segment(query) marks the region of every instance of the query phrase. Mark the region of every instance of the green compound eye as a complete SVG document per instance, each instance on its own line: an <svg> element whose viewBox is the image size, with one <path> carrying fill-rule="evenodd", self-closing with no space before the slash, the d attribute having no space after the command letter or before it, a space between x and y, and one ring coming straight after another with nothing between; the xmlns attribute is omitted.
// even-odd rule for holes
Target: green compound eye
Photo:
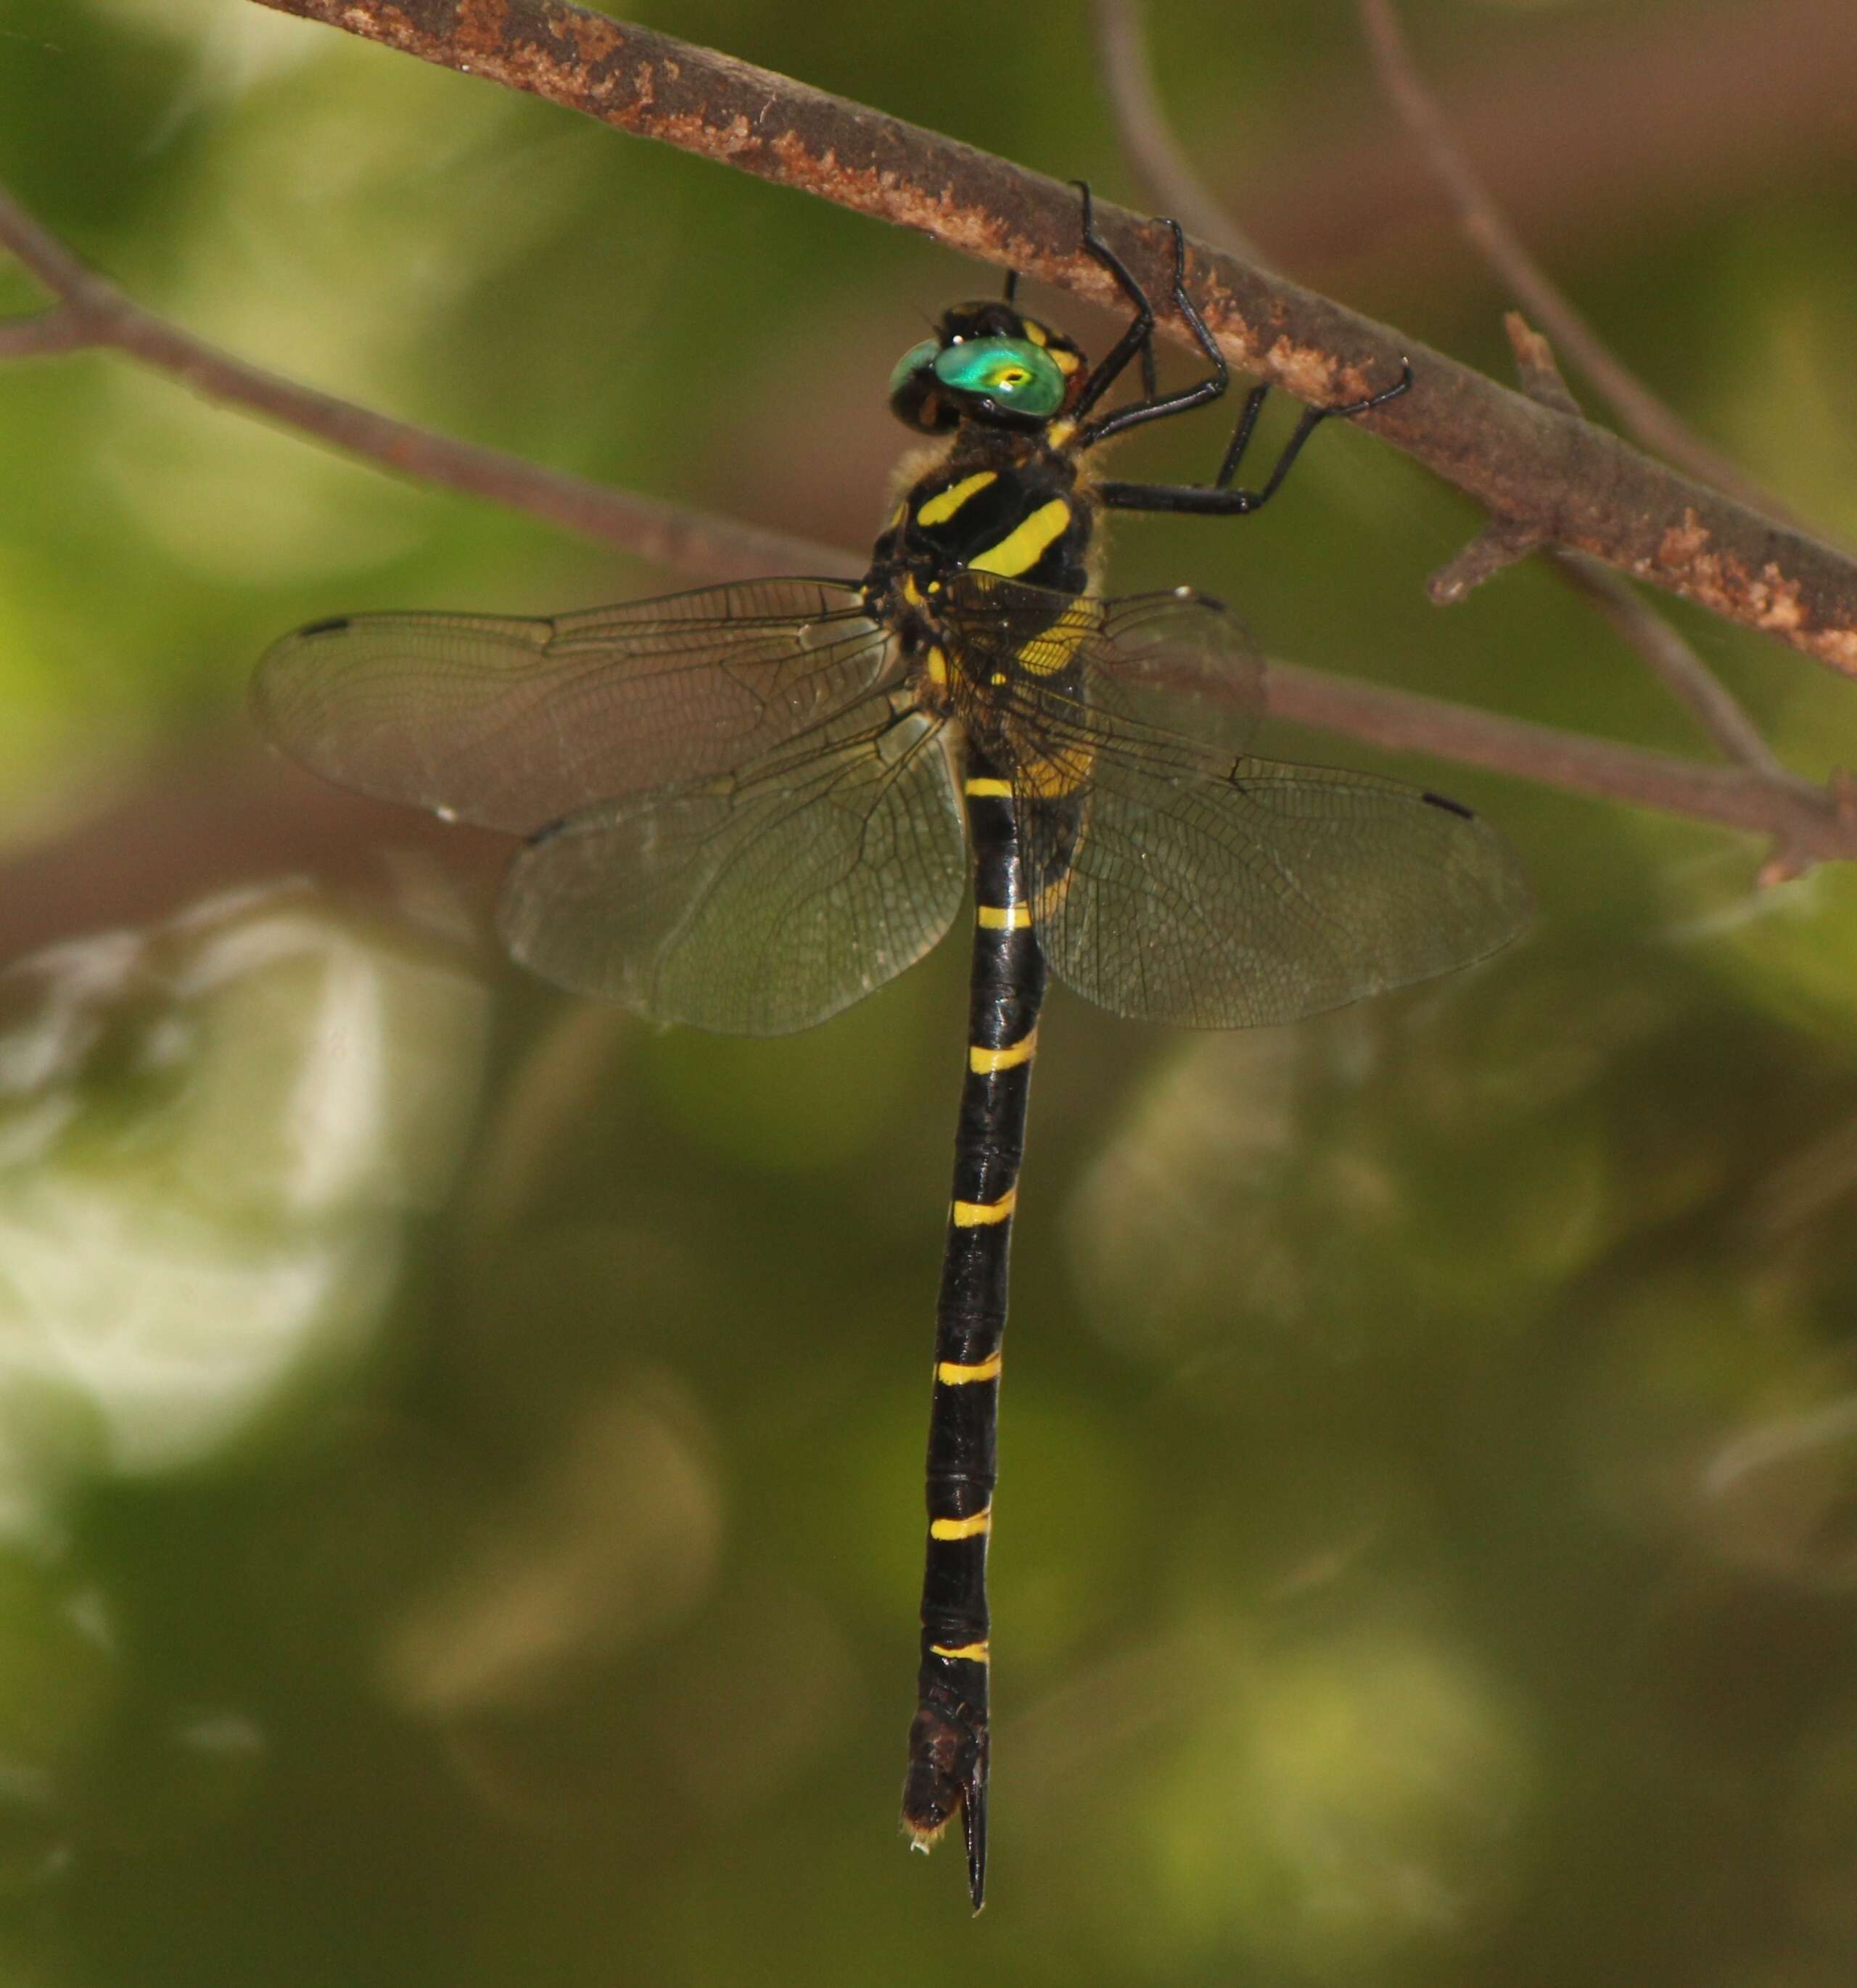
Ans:
<svg viewBox="0 0 1857 1988"><path fill-rule="evenodd" d="M1065 376L1046 350L1027 341L1000 336L965 340L940 350L933 363L935 376L954 391L991 398L999 407L1038 418L1054 415L1062 405L1065 390Z"/></svg>
<svg viewBox="0 0 1857 1988"><path fill-rule="evenodd" d="M930 367L941 350L939 340L930 339L922 342L910 349L896 363L890 378L889 392L893 397L913 374Z"/></svg>

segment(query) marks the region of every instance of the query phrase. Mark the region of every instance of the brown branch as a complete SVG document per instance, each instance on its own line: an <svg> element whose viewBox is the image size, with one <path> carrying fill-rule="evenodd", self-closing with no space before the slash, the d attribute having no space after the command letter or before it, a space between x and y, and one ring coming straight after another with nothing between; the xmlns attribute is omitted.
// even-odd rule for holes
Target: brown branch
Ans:
<svg viewBox="0 0 1857 1988"><path fill-rule="evenodd" d="M1494 516L1476 536L1428 579L1427 592L1436 606L1455 606L1470 592L1508 566L1533 556L1549 543L1548 533L1540 526Z"/></svg>
<svg viewBox="0 0 1857 1988"><path fill-rule="evenodd" d="M1468 36L1432 86L1458 139L1523 237L1534 244L1607 242L1628 254L1663 228L1691 228L1714 207L1759 189L1787 190L1847 178L1857 161L1857 121L1850 116L1851 77L1857 68L1857 12L1847 0L1695 0L1682 6L1508 8L1518 31L1492 42ZM1371 269L1396 287L1416 239L1450 211L1418 148L1395 144L1379 121L1319 84L1303 95L1273 102L1274 120L1300 136L1295 152L1247 152L1246 191L1286 263L1332 271ZM1427 296L1457 276L1427 256L1419 265Z"/></svg>
<svg viewBox="0 0 1857 1988"><path fill-rule="evenodd" d="M1857 675L1857 563L1680 475L1602 430L1538 406L1452 360L1240 259L1198 246L1193 254L1197 303L1231 360L1315 403L1357 397L1389 381L1410 354L1417 389L1364 418L1376 432L1444 476L1494 513L1541 526L1553 539L1779 638L1839 671ZM721 55L555 0L258 0L258 4L378 41L434 63L528 92L599 120L927 234L946 245L1108 304L1116 301L1112 280L1080 247L1075 191L944 137ZM1156 295L1167 289L1168 248L1162 230L1104 205L1098 222L1137 276Z"/></svg>
<svg viewBox="0 0 1857 1988"><path fill-rule="evenodd" d="M1799 867L1857 854L1857 799L1836 783L1829 793L1791 774L1771 775L1750 768L1709 766L1402 691L1393 690L1275 661L1268 677L1269 709L1275 716L1369 741L1385 749L1420 752L1518 776L1537 784L1648 807L1778 839L1797 857Z"/></svg>
<svg viewBox="0 0 1857 1988"><path fill-rule="evenodd" d="M1187 232L1254 262L1261 259L1246 232L1211 194L1173 137L1156 89L1139 0L1096 0L1096 12L1099 72L1123 150L1158 210L1180 220Z"/></svg>
<svg viewBox="0 0 1857 1988"><path fill-rule="evenodd" d="M1731 761L1768 774L1785 770L1745 711L1675 628L1632 591L1628 582L1577 555L1562 555L1556 564L1563 577L1604 616L1622 639L1639 652L1658 679L1692 712L1703 729Z"/></svg>
<svg viewBox="0 0 1857 1988"><path fill-rule="evenodd" d="M1784 770L1745 711L1674 628L1651 608L1616 574L1575 553L1561 553L1555 567L1565 580L1600 611L1676 698L1685 705L1728 758L1770 774ZM1542 404L1577 414L1580 411L1561 372L1551 343L1514 311L1504 313L1504 327L1511 344L1523 391Z"/></svg>
<svg viewBox="0 0 1857 1988"><path fill-rule="evenodd" d="M143 308L79 260L0 189L0 242L60 299L51 311L0 323L0 360L92 347L112 349L179 380L209 401L247 410L400 474L492 500L697 576L727 580L775 570L836 572L835 554L801 539L739 526L720 526L705 515L673 504L632 495L533 465L507 453L445 437L289 380L210 345Z"/></svg>
<svg viewBox="0 0 1857 1988"><path fill-rule="evenodd" d="M248 409L399 472L481 495L626 551L701 576L734 576L780 569L853 572L863 563L858 556L632 497L494 451L461 443L280 379L205 343L135 303L86 266L0 191L0 241L61 297L53 310L15 322L35 326L56 320L74 329L69 343L108 347L170 373L212 401ZM1270 671L1270 705L1275 714L1392 750L1420 752L1512 774L1542 784L1639 805L1781 840L1800 862L1857 859L1857 793L1837 782L1828 794L1785 773L1710 767L1281 663Z"/></svg>
<svg viewBox="0 0 1857 1988"><path fill-rule="evenodd" d="M1790 777L1741 706L1669 623L1643 602L1621 576L1577 553L1558 552L1552 562L1561 577L1601 613L1731 760L1758 774L1784 781ZM1532 400L1555 410L1577 415L1580 410L1562 374L1550 342L1513 310L1504 315L1522 389ZM1434 593L1445 583L1467 589L1497 569L1538 549L1540 535L1497 518L1433 580ZM1797 877L1816 859L1796 841L1791 824L1777 828L1774 849L1758 874L1763 886Z"/></svg>
<svg viewBox="0 0 1857 1988"><path fill-rule="evenodd" d="M71 351L94 342L85 326L81 313L62 306L35 314L0 322L0 360L49 356Z"/></svg>
<svg viewBox="0 0 1857 1988"><path fill-rule="evenodd" d="M1359 15L1383 90L1424 154L1434 178L1449 198L1467 238L1560 348L1567 352L1639 441L1743 504L1795 526L1799 521L1736 465L1703 441L1612 353L1583 313L1537 264L1473 168L1420 76L1393 0L1357 0Z"/></svg>

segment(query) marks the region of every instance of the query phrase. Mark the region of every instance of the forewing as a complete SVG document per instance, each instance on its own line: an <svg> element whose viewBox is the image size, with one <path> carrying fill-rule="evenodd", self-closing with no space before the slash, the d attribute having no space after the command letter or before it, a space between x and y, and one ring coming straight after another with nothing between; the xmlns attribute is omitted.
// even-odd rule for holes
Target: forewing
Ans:
<svg viewBox="0 0 1857 1988"><path fill-rule="evenodd" d="M275 644L261 661L252 691L256 721L273 742L310 769L343 786L489 827L526 833L602 801L720 773L767 752L862 698L882 681L890 657L886 634L864 615L856 590L832 581L784 579L736 583L548 620L434 614L361 615L314 624Z"/></svg>
<svg viewBox="0 0 1857 1988"><path fill-rule="evenodd" d="M819 1023L903 971L942 937L958 911L965 881L964 833L937 720L877 698L833 722L816 736L731 775L637 796L570 819L532 840L512 867L499 913L500 928L513 956L552 982L656 1019L733 1033L778 1036Z"/></svg>

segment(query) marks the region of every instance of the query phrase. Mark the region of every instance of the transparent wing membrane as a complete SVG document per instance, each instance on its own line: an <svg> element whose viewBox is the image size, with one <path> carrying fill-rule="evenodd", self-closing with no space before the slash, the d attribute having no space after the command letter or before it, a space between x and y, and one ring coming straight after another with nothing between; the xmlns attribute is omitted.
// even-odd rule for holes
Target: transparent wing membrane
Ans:
<svg viewBox="0 0 1857 1988"><path fill-rule="evenodd" d="M312 625L275 646L260 665L254 705L268 734L305 765L346 786L535 837L512 870L500 919L512 952L546 979L664 1020L747 1034L779 1034L819 1023L903 969L942 936L957 911L966 870L961 820L935 716L910 706L896 644L848 585L778 579L713 588L549 620L435 614L367 615ZM1282 1022L1457 967L1496 950L1526 923L1529 894L1505 845L1468 812L1396 783L1243 757L1262 709L1262 668L1241 627L1216 603L1187 590L1106 600L1055 593L984 573L953 573L933 601L953 662L957 718L1013 781L1036 926L1052 973L1079 993L1123 1016L1210 1027Z"/></svg>
<svg viewBox="0 0 1857 1988"><path fill-rule="evenodd" d="M732 769L795 737L868 693L881 681L890 652L886 633L865 615L856 590L836 582L782 578L711 588L550 620L432 614L363 615L313 624L277 644L262 661L252 693L255 717L268 738L312 771L351 789L525 834L602 800Z"/></svg>
<svg viewBox="0 0 1857 1988"><path fill-rule="evenodd" d="M657 1020L751 1036L787 1033L820 1023L913 964L944 935L959 908L965 881L964 829L937 721L878 697L792 747L731 775L647 793L575 816L530 843L511 870L498 917L504 938L515 957L557 985L618 1003Z"/></svg>
<svg viewBox="0 0 1857 1988"><path fill-rule="evenodd" d="M1224 1027L1286 1022L1461 966L1498 949L1526 925L1531 901L1518 865L1500 837L1467 810L1418 789L1368 776L1232 756L1228 747L1250 734L1261 675L1243 631L1215 604L1190 593L1069 604L1006 581L978 588L951 590L970 673L988 688L976 727L1013 774L1035 925L1052 972L1075 991L1120 1015L1190 1026ZM1191 736L1155 722L1184 712L1194 723Z"/></svg>
<svg viewBox="0 0 1857 1988"><path fill-rule="evenodd" d="M1519 933L1530 915L1528 888L1507 849L1486 826L1408 788L1362 776L1247 760L1226 774L1185 774L1127 756L1105 755L1075 821L1047 802L1028 803L1025 841L1031 874L1058 880L1035 906L1035 919L1052 973L1076 992L1119 1014L1194 1026L1228 1027L1286 1022L1455 969L1491 954Z"/></svg>

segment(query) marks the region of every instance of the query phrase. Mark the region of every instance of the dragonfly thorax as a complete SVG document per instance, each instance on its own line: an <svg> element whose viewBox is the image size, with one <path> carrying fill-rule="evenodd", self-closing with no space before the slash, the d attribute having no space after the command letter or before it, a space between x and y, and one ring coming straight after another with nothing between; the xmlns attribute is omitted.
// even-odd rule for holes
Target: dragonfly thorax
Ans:
<svg viewBox="0 0 1857 1988"><path fill-rule="evenodd" d="M1018 432L977 425L962 427L940 457L917 468L875 545L863 587L874 615L903 635L907 647L920 647L920 604L957 572L978 571L1069 594L1085 591L1090 580L1089 554L1099 507L1074 455L1043 432Z"/></svg>

